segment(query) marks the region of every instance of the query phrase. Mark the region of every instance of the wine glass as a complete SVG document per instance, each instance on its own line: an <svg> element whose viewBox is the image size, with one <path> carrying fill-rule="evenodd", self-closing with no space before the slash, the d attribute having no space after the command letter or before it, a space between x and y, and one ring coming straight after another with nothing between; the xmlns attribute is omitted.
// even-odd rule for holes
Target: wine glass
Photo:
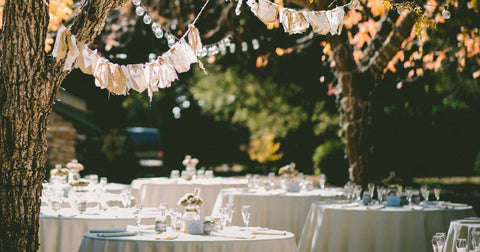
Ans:
<svg viewBox="0 0 480 252"><path fill-rule="evenodd" d="M382 186L378 186L380 187L377 187L377 199L380 203L381 202L385 201L386 188Z"/></svg>
<svg viewBox="0 0 480 252"><path fill-rule="evenodd" d="M354 196L355 197L353 197L355 201L361 200L362 185L361 187L361 185L355 185L354 188L353 192Z"/></svg>
<svg viewBox="0 0 480 252"><path fill-rule="evenodd" d="M456 252L467 252L467 240L465 239L460 239L460 238L456 240Z"/></svg>
<svg viewBox="0 0 480 252"><path fill-rule="evenodd" d="M424 184L425 185L422 185L420 189L425 202L428 202L428 197L430 192L428 186Z"/></svg>
<svg viewBox="0 0 480 252"><path fill-rule="evenodd" d="M407 199L410 205L412 204L412 200L413 188L410 186L409 186L405 188L405 192L407 197Z"/></svg>
<svg viewBox="0 0 480 252"><path fill-rule="evenodd" d="M439 252L437 244L437 236L434 235L432 238L432 243L433 251L435 252Z"/></svg>
<svg viewBox="0 0 480 252"><path fill-rule="evenodd" d="M137 232L140 233L140 226L142 215L142 206L136 205L134 208L134 212L133 212L135 220L136 228L137 228Z"/></svg>
<svg viewBox="0 0 480 252"><path fill-rule="evenodd" d="M248 229L248 226L250 218L250 205L242 205L241 211L243 219L244 225L245 223L245 228Z"/></svg>
<svg viewBox="0 0 480 252"><path fill-rule="evenodd" d="M434 192L436 200L439 201L440 197L441 189L442 188L438 185L434 187Z"/></svg>
<svg viewBox="0 0 480 252"><path fill-rule="evenodd" d="M479 245L480 241L480 231L478 230L473 230L471 233L471 237L470 241L471 239L472 248L474 249L478 249L480 244Z"/></svg>
<svg viewBox="0 0 480 252"><path fill-rule="evenodd" d="M324 189L325 188L326 178L325 174L320 174L319 177L319 185L321 189Z"/></svg>
<svg viewBox="0 0 480 252"><path fill-rule="evenodd" d="M373 183L368 183L368 190L370 194L371 199L373 199L375 188L375 184Z"/></svg>

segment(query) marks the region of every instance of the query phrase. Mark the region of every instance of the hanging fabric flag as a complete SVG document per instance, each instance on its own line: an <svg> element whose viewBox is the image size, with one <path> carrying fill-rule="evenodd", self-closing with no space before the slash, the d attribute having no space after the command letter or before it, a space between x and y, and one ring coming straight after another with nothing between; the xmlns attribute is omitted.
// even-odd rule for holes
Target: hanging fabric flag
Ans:
<svg viewBox="0 0 480 252"><path fill-rule="evenodd" d="M128 89L126 83L126 79L125 75L121 69L121 66L117 64L111 64L110 66L110 70L113 78L112 79L112 89L107 89L111 92L117 95L126 95L128 91Z"/></svg>
<svg viewBox="0 0 480 252"><path fill-rule="evenodd" d="M95 51L91 51L86 45L79 45L79 51L80 51L79 55L76 60L75 64L83 73L88 74L93 74L96 63L98 56Z"/></svg>
<svg viewBox="0 0 480 252"><path fill-rule="evenodd" d="M302 33L306 31L309 26L308 18L302 13L304 12L298 12L292 9L284 8L283 7L280 11L280 21L283 25L285 32L289 32L287 33L292 34Z"/></svg>
<svg viewBox="0 0 480 252"><path fill-rule="evenodd" d="M189 25L188 32L188 41L190 46L195 54L196 55L198 55L198 51L203 47L198 29L193 25ZM197 59L199 66L202 70L206 73L205 67L201 61Z"/></svg>
<svg viewBox="0 0 480 252"><path fill-rule="evenodd" d="M52 56L55 57L57 62L65 58L67 51L68 47L67 46L66 37L69 32L66 28L65 26L62 26L58 29L54 46L52 53Z"/></svg>
<svg viewBox="0 0 480 252"><path fill-rule="evenodd" d="M337 7L333 10L329 11L326 12L328 20L329 20L330 27L330 31L331 35L336 35L341 33L342 28L344 24L344 19L345 13L342 7Z"/></svg>
<svg viewBox="0 0 480 252"><path fill-rule="evenodd" d="M310 20L310 24L314 32L323 35L325 35L330 32L330 25L326 15L326 11L309 11L311 12L306 12L306 13Z"/></svg>
<svg viewBox="0 0 480 252"><path fill-rule="evenodd" d="M79 54L79 50L77 46L75 36L73 35L68 35L70 36L66 36L68 48L68 50L65 61L63 71L70 71L77 58Z"/></svg>
<svg viewBox="0 0 480 252"><path fill-rule="evenodd" d="M144 69L142 64L134 64L132 65L128 65L130 77L132 84L132 89L140 93L144 91L147 87L146 83L145 82L145 76Z"/></svg>
<svg viewBox="0 0 480 252"><path fill-rule="evenodd" d="M260 20L265 23L269 23L276 22L279 12L278 8L280 7L278 5L267 0L259 0L258 4L257 15Z"/></svg>

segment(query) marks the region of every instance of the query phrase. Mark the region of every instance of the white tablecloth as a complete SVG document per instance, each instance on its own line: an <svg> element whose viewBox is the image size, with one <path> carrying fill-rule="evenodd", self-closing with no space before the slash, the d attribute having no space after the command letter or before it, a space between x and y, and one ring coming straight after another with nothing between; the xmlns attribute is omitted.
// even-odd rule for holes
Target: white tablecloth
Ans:
<svg viewBox="0 0 480 252"><path fill-rule="evenodd" d="M474 219L470 219L456 220L451 222L448 230L446 246L445 251L448 252L456 252L455 243L456 239L463 238L467 240L468 246L468 252L472 247L470 240L470 234L473 229L480 231L480 219L476 218Z"/></svg>
<svg viewBox="0 0 480 252"><path fill-rule="evenodd" d="M241 239L200 235L190 235L181 233L177 239L171 240L156 240L154 234L146 234L134 236L118 237L105 238L99 237L95 234L85 233L80 247L79 252L136 252L140 251L144 252L159 251L184 252L250 252L264 251L287 252L296 252L296 243L293 233L288 233L285 235L258 235L253 239Z"/></svg>
<svg viewBox="0 0 480 252"><path fill-rule="evenodd" d="M300 234L308 212L310 205L314 202L339 198L343 190L334 188L328 189L317 189L310 191L295 193L286 193L282 190L278 189L267 192L260 190L254 193L248 192L244 192L240 190L222 190L218 197L212 212L212 216L216 215L221 207L223 207L228 203L233 203L234 209L232 220L232 225L244 226L241 211L241 205L250 205L251 216L249 226L261 226L280 230L284 230L294 233L297 238Z"/></svg>
<svg viewBox="0 0 480 252"><path fill-rule="evenodd" d="M87 232L92 229L101 229L125 227L127 225L135 225L132 209L113 209L101 214L81 214L73 216L74 213L70 210L66 209L62 209L60 217L51 213L40 215L40 226L39 235L40 245L39 252L68 252L77 251L81 242L83 233ZM154 220L153 215L143 215L142 224L153 224ZM144 211L147 212L148 208Z"/></svg>
<svg viewBox="0 0 480 252"><path fill-rule="evenodd" d="M160 203L167 203L169 208L179 207L177 205L177 201L187 193L193 193L194 188L200 188L201 190L200 196L203 198L204 202L200 209L200 214L202 218L211 212L217 196L221 189L230 188L247 188L247 180L243 179L227 178L222 178L218 177L211 179L201 179L189 181L181 179L155 178L144 178L133 180L131 185L133 194L135 197L135 204L150 207L158 207Z"/></svg>
<svg viewBox="0 0 480 252"><path fill-rule="evenodd" d="M378 210L368 210L364 207L342 208L338 206L315 203L311 207L301 235L298 247L299 251L332 252L428 252L433 251L431 244L432 236L437 232L447 232L450 221L470 216L475 216L475 213L471 207L461 207L453 209L428 208L421 210L415 210L405 207L393 208L389 207Z"/></svg>

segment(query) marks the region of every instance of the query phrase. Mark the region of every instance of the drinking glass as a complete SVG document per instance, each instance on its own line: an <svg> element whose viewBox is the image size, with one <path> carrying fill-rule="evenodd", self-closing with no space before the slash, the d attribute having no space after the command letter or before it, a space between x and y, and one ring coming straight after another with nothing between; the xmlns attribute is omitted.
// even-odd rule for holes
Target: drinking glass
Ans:
<svg viewBox="0 0 480 252"><path fill-rule="evenodd" d="M250 205L242 205L241 212L243 219L244 224L246 229L248 229L248 226L251 212L250 214Z"/></svg>
<svg viewBox="0 0 480 252"><path fill-rule="evenodd" d="M460 238L456 240L456 251L459 252L467 252L467 240L465 239L460 239Z"/></svg>
<svg viewBox="0 0 480 252"><path fill-rule="evenodd" d="M159 206L159 212L160 218L165 219L166 219L167 211L168 207L167 209L168 204L166 203L160 203Z"/></svg>
<svg viewBox="0 0 480 252"><path fill-rule="evenodd" d="M123 207L126 208L130 207L131 202L132 198L130 197L132 197L130 189L124 189L123 191L122 189L121 197L122 201L121 202Z"/></svg>
<svg viewBox="0 0 480 252"><path fill-rule="evenodd" d="M287 175L283 174L282 173L280 182L281 184L281 188L285 190L286 190L287 185L286 184L286 176Z"/></svg>
<svg viewBox="0 0 480 252"><path fill-rule="evenodd" d="M377 187L377 198L379 202L381 202L385 201L386 188L382 186L378 186L380 187Z"/></svg>
<svg viewBox="0 0 480 252"><path fill-rule="evenodd" d="M213 179L214 177L213 171L211 170L206 170L205 173L205 178L208 179Z"/></svg>
<svg viewBox="0 0 480 252"><path fill-rule="evenodd" d="M375 184L373 183L368 183L368 190L370 194L371 199L373 199L375 188Z"/></svg>
<svg viewBox="0 0 480 252"><path fill-rule="evenodd" d="M474 249L478 249L480 244L479 245L480 241L480 231L478 230L473 230L471 233L471 237L470 241L471 239L472 248Z"/></svg>
<svg viewBox="0 0 480 252"><path fill-rule="evenodd" d="M172 170L170 174L170 178L173 179L178 179L180 174L180 171L178 170Z"/></svg>
<svg viewBox="0 0 480 252"><path fill-rule="evenodd" d="M407 197L407 199L410 205L411 203L412 205L412 198L413 188L410 186L409 186L405 188L405 192Z"/></svg>
<svg viewBox="0 0 480 252"><path fill-rule="evenodd" d="M434 235L432 238L432 243L433 251L435 252L439 252L437 244L437 236Z"/></svg>
<svg viewBox="0 0 480 252"><path fill-rule="evenodd" d="M403 185L402 184L398 184L397 186L397 190L400 196L402 194L403 190Z"/></svg>
<svg viewBox="0 0 480 252"><path fill-rule="evenodd" d="M304 184L305 178L304 174L301 172L300 171L297 175L297 177L299 184L300 188L303 188Z"/></svg>
<svg viewBox="0 0 480 252"><path fill-rule="evenodd" d="M230 227L232 222L233 214L234 210L233 209L233 204L229 203L227 203L225 209L225 227Z"/></svg>
<svg viewBox="0 0 480 252"><path fill-rule="evenodd" d="M439 201L440 197L441 189L442 188L438 185L434 187L434 192L436 200Z"/></svg>
<svg viewBox="0 0 480 252"><path fill-rule="evenodd" d="M320 174L319 177L319 185L321 189L324 189L325 188L326 178L325 174Z"/></svg>
<svg viewBox="0 0 480 252"><path fill-rule="evenodd" d="M362 186L360 185L355 185L354 188L354 200L361 200L361 198Z"/></svg>
<svg viewBox="0 0 480 252"><path fill-rule="evenodd" d="M253 177L253 186L255 190L258 190L260 186L260 179L259 174L254 174Z"/></svg>
<svg viewBox="0 0 480 252"><path fill-rule="evenodd" d="M425 202L428 202L428 197L430 192L428 186L426 185L422 185L420 189L421 191L422 197L423 197Z"/></svg>
<svg viewBox="0 0 480 252"><path fill-rule="evenodd" d="M135 220L135 224L137 229L137 232L140 233L140 225L142 217L142 206L136 205L133 212Z"/></svg>
<svg viewBox="0 0 480 252"><path fill-rule="evenodd" d="M100 182L99 182L100 184L103 188L107 185L108 181L107 177L100 177Z"/></svg>

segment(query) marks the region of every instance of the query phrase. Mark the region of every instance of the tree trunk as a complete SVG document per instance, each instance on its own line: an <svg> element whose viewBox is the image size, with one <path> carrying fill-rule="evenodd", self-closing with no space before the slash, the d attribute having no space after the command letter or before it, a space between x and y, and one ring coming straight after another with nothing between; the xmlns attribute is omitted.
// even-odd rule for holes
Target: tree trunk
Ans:
<svg viewBox="0 0 480 252"><path fill-rule="evenodd" d="M39 246L38 235L41 191L46 172L46 151L47 143L46 138L47 124L58 88L68 72L62 71L63 61L55 63L44 51L49 19L48 7L45 0L7 0L4 5L1 45L0 70L0 198L2 202L0 206L0 251L37 251ZM92 42L95 37L102 29L109 10L125 3L128 0L84 0L82 4L81 10L73 21L72 33L76 35L77 40L87 44Z"/></svg>
<svg viewBox="0 0 480 252"><path fill-rule="evenodd" d="M45 66L45 55L44 51L48 20L48 8L42 0L31 1L25 0L6 1L4 8L4 20L2 45L0 100L0 198L2 202L0 206L0 251L36 251L39 245L38 240L40 198L45 173L46 151L46 129L53 99L52 94L52 84L48 82L44 72Z"/></svg>

